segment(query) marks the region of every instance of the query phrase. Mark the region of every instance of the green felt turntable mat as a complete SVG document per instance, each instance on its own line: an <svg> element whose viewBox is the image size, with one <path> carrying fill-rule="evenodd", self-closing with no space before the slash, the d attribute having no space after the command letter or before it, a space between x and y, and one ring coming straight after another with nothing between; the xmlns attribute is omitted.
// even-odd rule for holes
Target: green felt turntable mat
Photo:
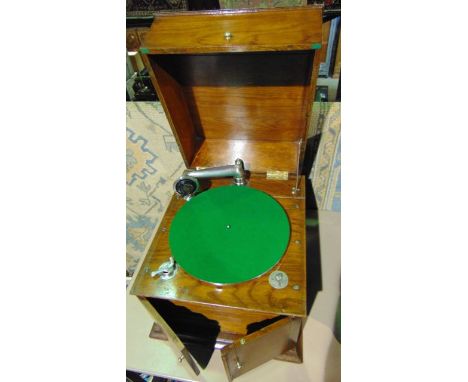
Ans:
<svg viewBox="0 0 468 382"><path fill-rule="evenodd" d="M171 224L169 236L169 242L173 258L189 274L204 281L221 284L244 282L263 274L272 268L282 257L288 245L290 236L290 225L285 211L277 201L264 192L245 186L232 185L213 188L194 197L179 209Z"/></svg>

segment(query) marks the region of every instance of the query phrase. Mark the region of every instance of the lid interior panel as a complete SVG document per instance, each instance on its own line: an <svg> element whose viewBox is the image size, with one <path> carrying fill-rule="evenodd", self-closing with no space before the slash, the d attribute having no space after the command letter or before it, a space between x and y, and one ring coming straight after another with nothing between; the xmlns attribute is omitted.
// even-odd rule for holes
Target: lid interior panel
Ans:
<svg viewBox="0 0 468 382"><path fill-rule="evenodd" d="M309 95L314 50L306 51L224 53L198 54L149 54L149 61L153 68L166 109L171 114L181 114L183 118L172 116L172 123L179 142L190 142L181 147L188 167L208 167L214 164L212 160L204 162L208 157L219 156L218 165L231 164L220 160L236 151L235 147L225 147L231 144L240 147L239 141L249 141L251 145L243 145L251 150L270 148L268 142L284 143L288 148L288 154L293 154L288 160L281 160L282 153L269 152L249 153L252 158L249 169L254 172L263 172L267 170L281 170L295 173L297 168L297 145L305 135L310 104ZM221 142L219 149L214 146ZM286 162L295 162L292 166ZM245 160L245 155L240 157Z"/></svg>

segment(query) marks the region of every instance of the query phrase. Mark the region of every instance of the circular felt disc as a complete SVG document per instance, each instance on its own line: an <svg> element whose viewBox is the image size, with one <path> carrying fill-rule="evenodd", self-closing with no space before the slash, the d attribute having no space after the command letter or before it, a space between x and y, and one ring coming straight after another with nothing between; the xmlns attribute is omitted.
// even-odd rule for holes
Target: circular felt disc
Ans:
<svg viewBox="0 0 468 382"><path fill-rule="evenodd" d="M249 187L232 185L213 188L196 196L179 209L170 227L169 242L173 258L189 274L204 281L219 284L238 283L252 279L268 271L280 260L286 250L290 236L290 226L286 213L280 204L266 193Z"/></svg>

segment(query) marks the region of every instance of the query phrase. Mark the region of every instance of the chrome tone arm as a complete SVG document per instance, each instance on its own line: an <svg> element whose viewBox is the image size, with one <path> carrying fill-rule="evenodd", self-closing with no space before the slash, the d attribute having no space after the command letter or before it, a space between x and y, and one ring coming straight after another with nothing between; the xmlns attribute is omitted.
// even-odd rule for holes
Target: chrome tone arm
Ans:
<svg viewBox="0 0 468 382"><path fill-rule="evenodd" d="M209 168L197 170L192 170L185 173L184 175L201 179L204 178L213 178L228 177L233 176L235 185L245 185L246 183L245 175L244 164L242 160L239 158L235 160L235 164L231 165L216 167Z"/></svg>
<svg viewBox="0 0 468 382"><path fill-rule="evenodd" d="M241 186L246 185L246 177L243 160L237 158L234 165L230 165L217 167L208 168L197 170L188 170L178 179L174 182L174 189L177 194L187 200L189 200L198 192L199 188L198 179L229 177L233 177L234 184Z"/></svg>

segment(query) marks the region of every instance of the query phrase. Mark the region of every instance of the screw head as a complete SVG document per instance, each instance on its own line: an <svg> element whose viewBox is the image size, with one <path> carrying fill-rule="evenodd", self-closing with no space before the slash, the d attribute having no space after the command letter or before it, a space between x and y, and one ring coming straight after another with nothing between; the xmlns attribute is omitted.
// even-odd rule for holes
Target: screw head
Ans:
<svg viewBox="0 0 468 382"><path fill-rule="evenodd" d="M298 290L300 289L300 285L296 284L294 286L293 284L293 289L297 291Z"/></svg>
<svg viewBox="0 0 468 382"><path fill-rule="evenodd" d="M293 187L291 192L294 196L295 195L298 193L299 193L300 189L295 187Z"/></svg>
<svg viewBox="0 0 468 382"><path fill-rule="evenodd" d="M240 344L243 345L247 342L246 341L243 337L240 341Z"/></svg>

